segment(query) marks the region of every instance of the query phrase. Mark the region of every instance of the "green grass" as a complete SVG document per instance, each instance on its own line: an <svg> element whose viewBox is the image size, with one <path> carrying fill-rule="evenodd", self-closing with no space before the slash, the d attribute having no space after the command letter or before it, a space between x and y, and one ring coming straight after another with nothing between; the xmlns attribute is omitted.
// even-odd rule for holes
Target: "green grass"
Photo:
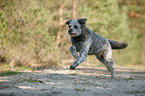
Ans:
<svg viewBox="0 0 145 96"><path fill-rule="evenodd" d="M141 93L145 93L145 91L129 91L131 92L126 92L126 94L132 94Z"/></svg>
<svg viewBox="0 0 145 96"><path fill-rule="evenodd" d="M13 75L21 74L22 72L10 71L2 71L1 73L0 71L0 75L1 77Z"/></svg>
<svg viewBox="0 0 145 96"><path fill-rule="evenodd" d="M81 74L73 73L68 75L76 76Z"/></svg>
<svg viewBox="0 0 145 96"><path fill-rule="evenodd" d="M22 66L18 68L21 68L19 69L26 70L32 70L32 68L26 66Z"/></svg>
<svg viewBox="0 0 145 96"><path fill-rule="evenodd" d="M10 64L3 64L1 65L0 66L0 70L3 71L32 71L33 69L27 66L22 66L12 67L8 65Z"/></svg>
<svg viewBox="0 0 145 96"><path fill-rule="evenodd" d="M75 88L75 91L85 91L87 89L83 88L84 89Z"/></svg>
<svg viewBox="0 0 145 96"><path fill-rule="evenodd" d="M32 71L32 69L26 66L12 67L9 66L9 64L4 64L0 65L0 72L1 70L0 75L1 77L6 76L15 75L23 73L23 71L27 72L28 71Z"/></svg>

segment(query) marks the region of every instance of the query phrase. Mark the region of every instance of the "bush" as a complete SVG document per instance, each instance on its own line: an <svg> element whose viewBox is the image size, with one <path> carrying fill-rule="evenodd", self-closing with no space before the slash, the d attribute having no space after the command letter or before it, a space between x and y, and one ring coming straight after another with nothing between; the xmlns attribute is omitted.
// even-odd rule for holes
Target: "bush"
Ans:
<svg viewBox="0 0 145 96"><path fill-rule="evenodd" d="M70 54L68 51L70 44L69 38L67 34L67 27L64 25L66 20L73 18L77 18L84 17L88 19L87 23L87 27L88 27L93 31L106 38L124 42L126 42L130 45L125 50L114 52L114 59L117 64L132 63L136 63L137 61L138 52L134 51L134 49L138 49L139 46L134 45L134 43L137 43L137 38L135 33L131 33L128 24L128 19L126 13L126 7L120 10L116 1L116 0L73 0L76 4L75 17L73 17L73 9L72 11L73 6L71 0L62 0L61 3L56 0L1 0L0 9L0 35L1 33L0 40L0 57L5 59L12 64L16 65L41 66L47 66L49 67L56 66L60 63L62 59L71 59ZM59 9L62 4L63 8L62 22L60 22L60 11ZM56 48L57 42L57 37L59 30L61 33L58 48Z"/></svg>

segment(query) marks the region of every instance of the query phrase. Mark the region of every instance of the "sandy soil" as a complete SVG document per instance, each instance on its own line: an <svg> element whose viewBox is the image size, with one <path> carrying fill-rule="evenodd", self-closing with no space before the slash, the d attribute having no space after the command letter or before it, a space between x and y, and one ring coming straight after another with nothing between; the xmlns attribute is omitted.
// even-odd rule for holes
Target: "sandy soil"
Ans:
<svg viewBox="0 0 145 96"><path fill-rule="evenodd" d="M20 74L8 76L0 77L0 96L145 96L145 71L128 69L124 68L116 68L117 75L117 79L112 79L111 80L110 75L104 67L87 67L80 66L76 69L78 70L71 71L68 67L63 69L56 70L52 69L35 72L24 72Z"/></svg>

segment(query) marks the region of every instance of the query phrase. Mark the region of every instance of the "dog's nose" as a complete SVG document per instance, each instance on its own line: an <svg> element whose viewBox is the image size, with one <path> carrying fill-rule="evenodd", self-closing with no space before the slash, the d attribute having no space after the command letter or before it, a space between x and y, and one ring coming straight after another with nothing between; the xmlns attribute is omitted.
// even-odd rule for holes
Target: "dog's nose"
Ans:
<svg viewBox="0 0 145 96"><path fill-rule="evenodd" d="M69 29L68 32L71 33L72 31L72 29Z"/></svg>

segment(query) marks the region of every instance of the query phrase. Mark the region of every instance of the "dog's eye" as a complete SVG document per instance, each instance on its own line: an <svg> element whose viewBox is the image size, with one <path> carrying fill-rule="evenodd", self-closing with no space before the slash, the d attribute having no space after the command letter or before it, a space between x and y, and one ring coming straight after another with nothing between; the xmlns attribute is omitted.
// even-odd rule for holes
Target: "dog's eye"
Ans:
<svg viewBox="0 0 145 96"><path fill-rule="evenodd" d="M78 26L74 25L74 28L78 28Z"/></svg>

